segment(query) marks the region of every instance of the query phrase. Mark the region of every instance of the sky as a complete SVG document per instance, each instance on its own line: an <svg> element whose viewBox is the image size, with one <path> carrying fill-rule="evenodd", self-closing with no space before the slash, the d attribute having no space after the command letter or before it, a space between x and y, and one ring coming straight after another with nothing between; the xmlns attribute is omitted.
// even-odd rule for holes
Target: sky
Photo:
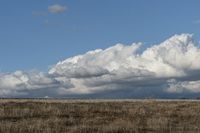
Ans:
<svg viewBox="0 0 200 133"><path fill-rule="evenodd" d="M139 93L143 97L148 97L156 95L158 97L179 97L199 95L200 90L196 89L200 86L200 64L197 58L199 54L200 26L200 1L196 0L185 1L171 0L166 1L156 0L116 0L58 0L20 0L16 1L12 0L0 0L0 67L0 96L4 97L34 97L53 96L51 97L69 96L112 97L136 97ZM172 61L175 57L175 62L169 62L168 55ZM145 94L146 90L151 90L149 94ZM147 84L143 83L148 81L152 83ZM141 79L141 85L137 82ZM182 60L189 63L183 63Z"/></svg>

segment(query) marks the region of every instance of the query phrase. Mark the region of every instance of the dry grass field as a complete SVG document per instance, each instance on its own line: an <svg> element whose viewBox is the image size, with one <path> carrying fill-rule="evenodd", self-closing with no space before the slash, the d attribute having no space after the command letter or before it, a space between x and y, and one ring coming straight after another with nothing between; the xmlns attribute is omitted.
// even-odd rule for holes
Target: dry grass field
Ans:
<svg viewBox="0 0 200 133"><path fill-rule="evenodd" d="M2 99L0 102L0 132L3 133L29 133L27 132L36 133L91 133L95 132L100 133L120 133L124 132L131 133L149 133L153 132L164 133L189 133L200 132L200 101L175 101L153 100L83 100L16 100Z"/></svg>

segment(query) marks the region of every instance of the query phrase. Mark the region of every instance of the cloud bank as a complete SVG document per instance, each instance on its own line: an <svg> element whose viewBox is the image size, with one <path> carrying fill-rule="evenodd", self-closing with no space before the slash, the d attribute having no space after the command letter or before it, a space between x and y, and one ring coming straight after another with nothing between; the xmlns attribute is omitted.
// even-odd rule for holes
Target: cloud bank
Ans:
<svg viewBox="0 0 200 133"><path fill-rule="evenodd" d="M99 49L88 52L82 55L78 55L59 62L51 68L49 69L48 73L36 72L29 72L17 71L13 73L8 73L0 74L0 96L4 97L15 96L29 96L32 92L36 92L36 97L43 89L44 96L49 95L58 97L74 95L75 96L83 96L81 95L105 97L103 96L111 97L121 95L124 97L128 96L133 98L138 96L145 97L153 96L155 95L161 98L163 95L186 94L193 94L200 93L200 47L195 43L191 34L182 34L180 35L175 35L172 37L161 43L148 48L142 52L139 53L142 43L134 43L130 45L117 44L106 49Z"/></svg>

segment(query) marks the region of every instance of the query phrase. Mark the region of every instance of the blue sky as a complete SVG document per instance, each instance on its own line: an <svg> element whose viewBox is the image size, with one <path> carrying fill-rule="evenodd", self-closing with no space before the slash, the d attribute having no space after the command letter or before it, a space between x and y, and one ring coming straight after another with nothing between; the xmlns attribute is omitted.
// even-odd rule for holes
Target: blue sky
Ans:
<svg viewBox="0 0 200 133"><path fill-rule="evenodd" d="M0 0L0 97L66 97L121 98L144 98L148 97L163 98L175 98L188 97L195 98L200 95L200 32L199 33L200 25L200 1L196 0L164 0L87 0L4 0Z"/></svg>
<svg viewBox="0 0 200 133"><path fill-rule="evenodd" d="M171 0L164 1L158 0L153 0L149 1L145 0L93 0L31 0L0 0L0 7L0 59L1 62L0 67L1 72L20 70L28 70L32 69L47 70L49 66L59 61L72 56L85 53L86 51L98 48L106 48L115 44L118 43L130 44L134 42L144 42L144 46L148 47L153 44L159 43L169 37L175 34L186 33L194 33L196 39L200 40L200 24L197 23L200 18L200 7L199 9L200 1L196 0L185 1ZM57 4L65 6L68 8L63 13L55 14L48 12L48 7Z"/></svg>

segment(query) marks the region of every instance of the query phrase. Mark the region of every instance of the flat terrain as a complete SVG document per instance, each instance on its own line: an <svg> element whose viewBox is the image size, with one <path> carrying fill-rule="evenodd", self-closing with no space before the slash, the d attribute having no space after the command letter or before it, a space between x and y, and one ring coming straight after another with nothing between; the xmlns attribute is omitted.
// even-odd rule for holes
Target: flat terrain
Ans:
<svg viewBox="0 0 200 133"><path fill-rule="evenodd" d="M89 133L93 132L106 133L124 132L135 133L155 132L162 133L177 133L192 132L190 133L200 132L200 101L174 100L36 100L26 99L22 100L8 99L2 99L0 102L0 133L13 133L17 132L24 133L32 132L37 133L64 133L62 132L70 133Z"/></svg>

